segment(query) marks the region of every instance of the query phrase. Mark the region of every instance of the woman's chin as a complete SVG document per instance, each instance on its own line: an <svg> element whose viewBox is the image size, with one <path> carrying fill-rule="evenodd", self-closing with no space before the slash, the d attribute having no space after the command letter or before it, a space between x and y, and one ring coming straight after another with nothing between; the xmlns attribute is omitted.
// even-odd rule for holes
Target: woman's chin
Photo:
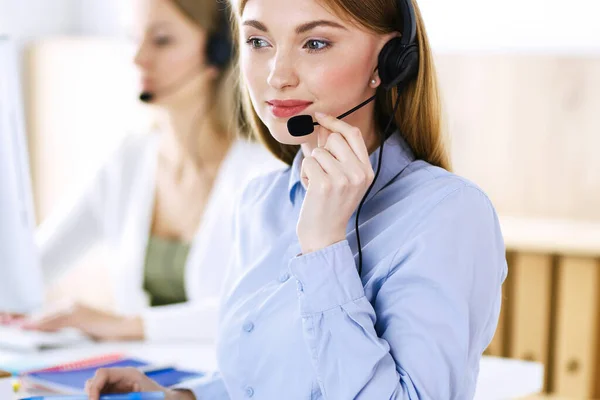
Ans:
<svg viewBox="0 0 600 400"><path fill-rule="evenodd" d="M310 135L299 137L292 136L289 132L287 128L287 121L269 121L269 123L267 126L272 136L280 143L287 145L300 145L307 142Z"/></svg>

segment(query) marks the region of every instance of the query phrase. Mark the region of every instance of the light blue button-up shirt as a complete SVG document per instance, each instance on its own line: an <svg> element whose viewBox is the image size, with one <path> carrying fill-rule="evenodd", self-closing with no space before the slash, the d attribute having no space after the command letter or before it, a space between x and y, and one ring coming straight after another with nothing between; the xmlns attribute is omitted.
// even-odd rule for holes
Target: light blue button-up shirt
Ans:
<svg viewBox="0 0 600 400"><path fill-rule="evenodd" d="M222 306L217 352L220 372L190 387L198 399L266 399L270 400L345 399L468 399L473 398L481 354L492 339L498 320L501 302L501 286L507 274L504 245L496 213L487 196L473 183L415 158L403 139L396 133L385 142L382 170L362 210L359 230L363 249L363 277L358 276L354 216L349 220L346 240L302 256L296 233L296 225L306 191L300 182L301 151L290 168L256 179L245 189L237 214L236 251ZM375 169L378 150L369 157Z"/></svg>

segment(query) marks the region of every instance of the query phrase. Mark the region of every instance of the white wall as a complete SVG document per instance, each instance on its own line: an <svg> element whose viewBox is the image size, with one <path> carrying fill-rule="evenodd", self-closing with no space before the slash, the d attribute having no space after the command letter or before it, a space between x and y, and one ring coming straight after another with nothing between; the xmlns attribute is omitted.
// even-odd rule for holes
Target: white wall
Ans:
<svg viewBox="0 0 600 400"><path fill-rule="evenodd" d="M78 31L83 34L90 35L113 36L125 36L129 33L127 31L131 17L131 4L134 0L78 0L76 12L78 25Z"/></svg>
<svg viewBox="0 0 600 400"><path fill-rule="evenodd" d="M600 26L597 22L600 15L600 0L505 0L500 1L484 0L417 0L423 13L432 44L436 51L502 51L580 53L600 53ZM125 36L130 25L133 0L0 0L0 33L16 34L19 39L27 40L49 34L78 34L112 36Z"/></svg>
<svg viewBox="0 0 600 400"><path fill-rule="evenodd" d="M7 34L16 40L19 45L35 39L49 35L75 33L77 24L74 4L79 0L0 0L0 34Z"/></svg>
<svg viewBox="0 0 600 400"><path fill-rule="evenodd" d="M600 25L598 21L600 14L600 0L571 0L567 1L549 0L504 0L500 1L482 0L418 0L425 21L432 45L436 51L453 51L457 50L480 51L499 51L570 53L600 53Z"/></svg>
<svg viewBox="0 0 600 400"><path fill-rule="evenodd" d="M423 13L433 48L439 52L462 51L477 51L577 53L600 53L600 26L597 22L600 15L600 0L569 0L568 2L556 0L417 0ZM132 0L80 0L80 30L87 33L117 35L126 33L132 17Z"/></svg>

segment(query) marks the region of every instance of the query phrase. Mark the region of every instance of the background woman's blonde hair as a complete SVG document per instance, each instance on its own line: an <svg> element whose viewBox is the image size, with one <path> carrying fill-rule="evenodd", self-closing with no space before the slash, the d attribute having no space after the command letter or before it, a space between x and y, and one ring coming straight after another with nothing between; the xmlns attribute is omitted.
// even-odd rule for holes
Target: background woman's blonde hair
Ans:
<svg viewBox="0 0 600 400"><path fill-rule="evenodd" d="M212 85L211 92L207 94L211 102L209 113L216 125L218 131L235 136L239 131L238 126L245 125L240 118L242 118L240 102L240 86L238 81L239 75L235 56L233 54L231 61L222 70ZM223 20L230 22L230 12L225 1L213 0L171 0L174 5L190 20L206 33L207 44L210 35L222 29ZM236 46L235 36L232 44ZM245 129L242 133L247 132Z"/></svg>
<svg viewBox="0 0 600 400"><path fill-rule="evenodd" d="M432 53L421 14L416 1L412 0L417 21L417 38L420 55L419 75L405 87L401 94L400 104L395 117L395 122L402 135L418 158L450 171L450 159L445 140L441 104L435 67ZM396 0L318 0L347 22L355 22L374 33L385 34L402 30L402 24ZM250 131L278 158L290 165L299 147L279 143L271 135L258 116L251 103L248 91L241 87L243 120L248 121ZM375 105L375 116L380 130L384 129L398 95L397 88L388 92L379 87ZM235 20L240 17L248 0L232 0ZM238 37L239 33L237 23L234 22L234 37Z"/></svg>

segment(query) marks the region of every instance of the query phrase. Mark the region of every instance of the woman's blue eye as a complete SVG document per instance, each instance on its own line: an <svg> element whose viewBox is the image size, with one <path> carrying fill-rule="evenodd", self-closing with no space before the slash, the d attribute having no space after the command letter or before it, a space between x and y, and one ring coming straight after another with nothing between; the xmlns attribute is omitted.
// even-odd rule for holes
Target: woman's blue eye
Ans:
<svg viewBox="0 0 600 400"><path fill-rule="evenodd" d="M262 39L254 38L250 38L245 42L248 44L254 49L259 49L266 46L266 41Z"/></svg>
<svg viewBox="0 0 600 400"><path fill-rule="evenodd" d="M330 46L330 43L326 41L320 40L310 39L312 40L308 40L305 46L306 47L308 47L309 51L309 52L313 52L322 50Z"/></svg>

